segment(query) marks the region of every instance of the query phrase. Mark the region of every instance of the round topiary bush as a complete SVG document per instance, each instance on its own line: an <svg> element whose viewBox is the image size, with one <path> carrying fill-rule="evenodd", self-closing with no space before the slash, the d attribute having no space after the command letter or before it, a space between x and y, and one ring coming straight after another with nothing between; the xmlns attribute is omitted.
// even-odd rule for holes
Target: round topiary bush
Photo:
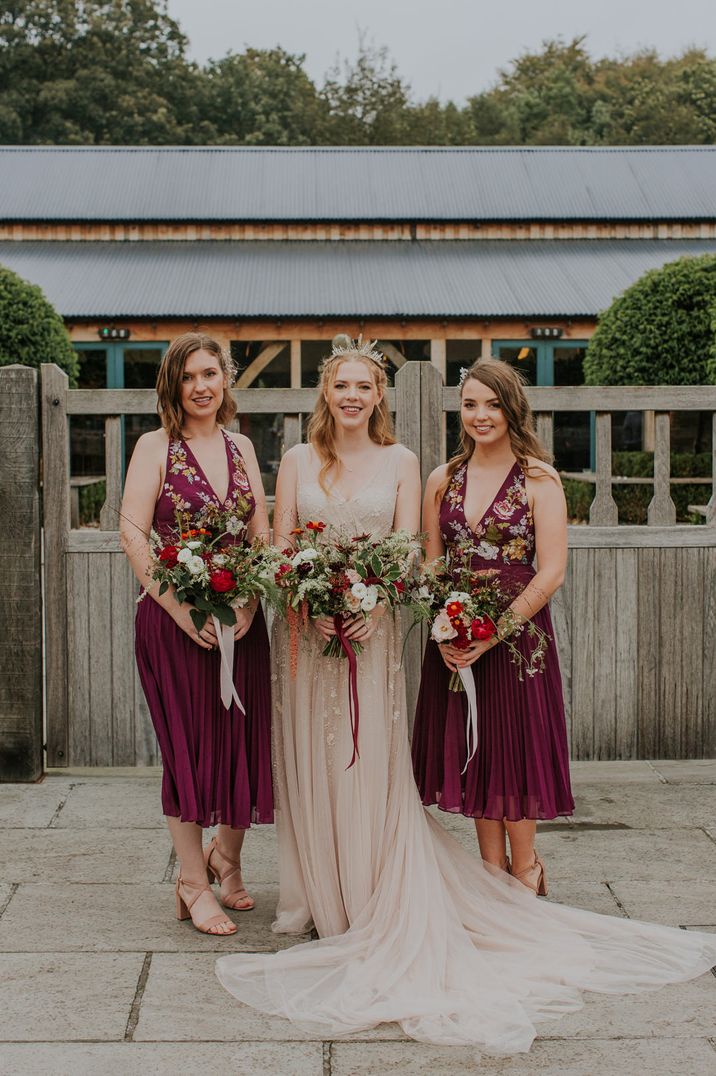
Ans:
<svg viewBox="0 0 716 1076"><path fill-rule="evenodd" d="M0 265L0 365L18 364L36 367L43 363L55 363L68 374L71 384L76 384L78 370L77 358L62 319L49 302L40 288L26 281L6 267Z"/></svg>
<svg viewBox="0 0 716 1076"><path fill-rule="evenodd" d="M620 385L653 384L691 385L716 383L716 361L710 358L714 337L712 320L716 299L716 255L708 254L696 257L683 257L660 268L646 273L613 302L600 316L597 328L589 343L584 363L586 384Z"/></svg>

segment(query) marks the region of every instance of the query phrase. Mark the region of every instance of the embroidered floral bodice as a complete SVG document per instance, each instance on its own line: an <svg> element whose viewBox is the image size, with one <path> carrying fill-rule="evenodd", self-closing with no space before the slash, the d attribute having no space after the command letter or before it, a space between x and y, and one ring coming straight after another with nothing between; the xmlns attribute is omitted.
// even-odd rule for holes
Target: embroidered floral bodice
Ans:
<svg viewBox="0 0 716 1076"><path fill-rule="evenodd" d="M510 566L532 567L535 553L534 519L528 502L524 472L516 460L497 494L473 530L468 522L465 513L465 496L467 481L467 463L455 471L442 499L439 514L441 534L446 547L468 539L477 545L477 553L473 561L474 568L489 567L501 569Z"/></svg>
<svg viewBox="0 0 716 1076"><path fill-rule="evenodd" d="M226 497L220 501L187 442L180 439L170 440L167 453L165 480L155 508L154 527L158 533L166 533L176 529L176 512L198 513L207 506L216 506L227 512L235 508L239 519L248 524L255 510L255 502L241 452L232 438L222 430L228 463L229 479Z"/></svg>

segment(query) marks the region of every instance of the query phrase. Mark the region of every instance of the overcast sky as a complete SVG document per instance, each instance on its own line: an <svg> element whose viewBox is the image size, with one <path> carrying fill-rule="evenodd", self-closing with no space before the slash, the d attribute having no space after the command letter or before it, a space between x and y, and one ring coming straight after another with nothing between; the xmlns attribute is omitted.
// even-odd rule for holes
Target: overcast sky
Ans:
<svg viewBox="0 0 716 1076"><path fill-rule="evenodd" d="M169 14L178 21L191 43L190 56L201 63L250 46L263 49L279 45L291 53L306 53L306 70L318 84L339 55L354 56L360 29L374 44L387 46L418 100L433 95L460 103L468 96L492 85L498 69L526 50L535 51L545 38L587 35L587 44L594 57L630 52L651 46L664 56L673 55L694 44L716 53L716 8L712 0L547 0L362 0L168 0Z"/></svg>

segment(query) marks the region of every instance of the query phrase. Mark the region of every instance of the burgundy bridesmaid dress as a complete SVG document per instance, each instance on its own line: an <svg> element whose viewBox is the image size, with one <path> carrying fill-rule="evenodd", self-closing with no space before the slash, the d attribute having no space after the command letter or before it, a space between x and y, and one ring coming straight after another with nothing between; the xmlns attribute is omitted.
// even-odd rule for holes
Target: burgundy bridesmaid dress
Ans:
<svg viewBox="0 0 716 1076"><path fill-rule="evenodd" d="M463 775L466 757L466 695L448 689L450 675L433 640L428 641L424 658L412 744L414 772L423 804L471 817L508 820L547 819L574 812L569 776L569 761L560 671L549 609L546 605L533 619L550 637L544 672L520 679L507 647L501 644L488 651L471 666L475 681L478 716L478 749ZM516 461L496 496L473 532L466 519L464 509L467 465L457 468L440 504L440 529L446 548L467 538L478 546L472 569L498 569L506 591L515 595L536 574L533 565L535 546L534 523L527 499L524 471ZM524 631L517 639L518 648L528 654L531 644Z"/></svg>
<svg viewBox="0 0 716 1076"><path fill-rule="evenodd" d="M200 648L151 597L146 597L138 604L135 628L135 651L139 674L160 748L163 766L162 803L164 814L207 827L222 823L242 830L254 823L273 823L270 729L270 677L268 637L262 609L258 608L248 633L234 645L234 683L247 713L243 715L233 701L230 711L224 708L220 696L220 654ZM250 519L256 507L241 453L233 440L223 433L229 467L229 485L226 498L221 504L186 441L169 441L165 482L155 508L153 527L162 536L176 530L175 511L196 512L210 504L243 510L243 519Z"/></svg>

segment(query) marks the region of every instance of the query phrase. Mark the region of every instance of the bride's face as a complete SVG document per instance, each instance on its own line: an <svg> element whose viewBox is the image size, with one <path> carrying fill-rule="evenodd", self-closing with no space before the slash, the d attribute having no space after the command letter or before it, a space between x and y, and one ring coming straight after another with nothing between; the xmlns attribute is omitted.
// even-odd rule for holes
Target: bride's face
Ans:
<svg viewBox="0 0 716 1076"><path fill-rule="evenodd" d="M347 360L340 363L333 380L326 388L324 394L330 412L338 429L351 431L367 427L373 411L382 399L382 394L367 363L359 360Z"/></svg>

